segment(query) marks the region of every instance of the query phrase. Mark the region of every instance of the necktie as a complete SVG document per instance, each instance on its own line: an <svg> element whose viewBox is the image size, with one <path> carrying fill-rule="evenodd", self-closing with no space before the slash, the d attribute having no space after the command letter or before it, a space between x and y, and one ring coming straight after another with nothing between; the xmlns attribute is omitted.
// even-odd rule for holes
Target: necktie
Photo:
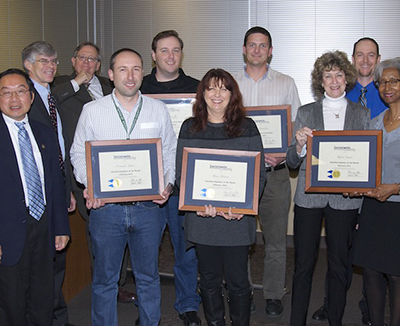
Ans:
<svg viewBox="0 0 400 326"><path fill-rule="evenodd" d="M41 182L38 170L34 156L29 136L24 126L25 122L15 122L15 124L19 129L18 133L18 137L20 148L21 155L27 188L29 204L30 215L37 220L39 220L43 214L45 208Z"/></svg>
<svg viewBox="0 0 400 326"><path fill-rule="evenodd" d="M51 121L57 135L57 140L59 143L58 134L57 115L55 100L51 93L49 91L48 96L49 112ZM64 163L63 157L62 155L60 146L58 146L59 148L59 162L61 170L64 171L65 168Z"/></svg>
<svg viewBox="0 0 400 326"><path fill-rule="evenodd" d="M49 91L48 96L49 112L52 124L57 134L58 129L57 122L57 115L55 101L54 97L52 96L50 92Z"/></svg>
<svg viewBox="0 0 400 326"><path fill-rule="evenodd" d="M367 107L367 100L365 94L366 96L367 90L365 87L362 87L360 91L361 93L359 97L358 101L362 106Z"/></svg>
<svg viewBox="0 0 400 326"><path fill-rule="evenodd" d="M91 90L89 89L90 83L86 83L84 84L86 88L86 89L92 100L92 101L96 100L96 98Z"/></svg>

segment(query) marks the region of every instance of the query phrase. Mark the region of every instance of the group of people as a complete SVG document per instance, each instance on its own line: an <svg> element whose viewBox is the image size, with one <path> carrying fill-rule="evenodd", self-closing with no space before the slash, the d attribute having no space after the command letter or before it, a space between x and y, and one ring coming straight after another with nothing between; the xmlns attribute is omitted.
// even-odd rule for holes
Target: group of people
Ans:
<svg viewBox="0 0 400 326"><path fill-rule="evenodd" d="M355 43L351 63L343 51L327 52L316 60L312 74L312 86L317 102L301 106L296 85L292 78L272 69L269 64L273 49L271 35L266 29L256 26L246 32L243 45L245 67L233 75L221 69L210 69L199 82L182 71L183 41L175 30L159 32L153 39L151 55L155 66L149 75L143 77L143 59L139 53L129 48L120 49L110 57L109 79L95 76L101 65L100 49L93 43L85 42L76 47L72 59L73 75L55 77L58 63L56 50L49 44L41 41L30 44L21 52L25 72L11 68L0 75L1 146L7 154L3 162L2 211L0 219L0 325L69 325L67 307L62 296L61 287L65 271L65 247L69 239L68 213L77 207L87 223L87 235L93 270L92 295L92 325L117 325L117 297L126 302L136 298L140 313L135 325L156 326L161 320L161 297L158 263L159 245L167 224L174 250L175 307L183 324L190 326L202 325L198 313L201 301L207 325L225 325L225 287L231 324L235 326L249 325L252 306L252 284L249 272L249 248L255 242L256 224L254 216L218 211L211 203L198 212L180 212L177 207L184 147L253 151L262 153L259 182L259 217L265 244L263 287L266 315L272 318L282 316L286 269L286 236L291 194L288 168L300 168L295 199L294 237L295 241L295 269L293 279L291 325L306 325L314 265L319 246L321 227L324 218L327 236L328 262L325 303L312 317L316 320L329 320L330 325L341 325L346 301L346 293L351 283L353 261L364 268L364 299L360 303L364 324L383 325L386 289L389 284L391 304L391 326L400 324L399 262L396 253L398 224L395 213L399 196L399 179L396 175L396 142L400 120L400 59L380 61L379 46L373 39L363 38ZM304 192L307 137L312 137L314 130L361 130L383 129L383 151L382 184L366 194L312 194ZM87 191L85 142L96 140L139 139L161 138L165 186L160 200L105 204L101 199L91 198ZM292 143L285 155L278 157L265 154L260 134L254 121L246 116L244 106L290 105L294 130ZM146 94L197 93L192 116L183 123L177 140L167 109L163 103ZM137 296L122 290L121 269L124 274L128 251L136 284Z"/></svg>
<svg viewBox="0 0 400 326"><path fill-rule="evenodd" d="M318 101L300 107L295 122L292 144L287 151L287 164L292 168L300 167L297 188L294 200L294 229L295 267L293 279L291 325L306 325L307 313L311 290L313 270L319 246L322 221L324 218L326 234L328 261L324 305L314 313L313 319L320 320L328 319L330 325L341 325L346 302L346 294L351 284L352 264L363 267L363 298L360 302L363 325L384 325L386 292L389 287L390 301L390 325L400 325L400 265L397 255L398 243L397 234L399 227L396 208L400 199L400 178L396 172L398 155L396 142L399 124L400 58L390 59L380 63L379 46L372 38L362 38L354 44L353 65L349 61L346 54L340 51L327 52L316 60L312 74L312 87ZM339 194L314 194L305 192L307 141L308 137L313 137L313 130L366 130L369 129L383 130L382 159L382 181L375 189L361 193Z"/></svg>

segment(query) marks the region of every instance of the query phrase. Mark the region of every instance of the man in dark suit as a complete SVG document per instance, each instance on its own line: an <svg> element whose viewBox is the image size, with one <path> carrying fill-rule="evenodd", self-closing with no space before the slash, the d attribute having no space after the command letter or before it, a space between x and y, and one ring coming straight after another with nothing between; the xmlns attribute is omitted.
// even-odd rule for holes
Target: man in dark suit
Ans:
<svg viewBox="0 0 400 326"><path fill-rule="evenodd" d="M52 92L57 95L60 103L60 112L64 124L67 129L70 139L70 143L72 143L77 123L82 110L83 105L89 102L100 98L112 92L112 85L109 79L104 77L96 76L96 72L100 69L101 62L100 49L93 42L83 42L75 49L71 60L74 71L71 75L57 76L52 84Z"/></svg>
<svg viewBox="0 0 400 326"><path fill-rule="evenodd" d="M36 325L51 326L53 316L53 263L54 251L63 250L68 242L70 234L64 184L58 160L58 148L54 131L39 122L29 119L27 114L34 99L32 83L24 72L18 69L10 69L0 74L0 151L4 157L0 162L0 172L2 182L0 186L0 326L17 325Z"/></svg>
<svg viewBox="0 0 400 326"><path fill-rule="evenodd" d="M69 213L75 210L76 202L72 192L72 170L69 158L69 151L70 145L66 129L58 111L59 105L56 98L50 91L49 83L53 81L58 65L57 53L51 44L41 41L37 41L24 48L22 52L22 62L25 69L34 85L34 100L28 116L52 128L58 140L59 147L59 151L57 155L59 159L60 168L64 177L66 192L66 199ZM54 319L53 326L68 325L68 310L62 294L62 285L65 275L66 255L66 251L61 251L56 255L54 273L55 288L54 299Z"/></svg>

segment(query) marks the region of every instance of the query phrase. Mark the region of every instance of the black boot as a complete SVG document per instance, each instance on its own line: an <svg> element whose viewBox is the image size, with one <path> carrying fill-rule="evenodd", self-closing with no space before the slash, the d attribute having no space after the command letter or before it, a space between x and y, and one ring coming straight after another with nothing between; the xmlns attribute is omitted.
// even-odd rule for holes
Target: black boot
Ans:
<svg viewBox="0 0 400 326"><path fill-rule="evenodd" d="M231 322L232 326L250 326L251 303L251 299L252 293L250 289L249 291L239 294L235 294L229 291L229 306Z"/></svg>
<svg viewBox="0 0 400 326"><path fill-rule="evenodd" d="M225 326L225 312L224 299L222 293L222 286L218 286L214 288L210 289L203 288L200 284L200 292L202 299L203 308L205 316L208 326Z"/></svg>

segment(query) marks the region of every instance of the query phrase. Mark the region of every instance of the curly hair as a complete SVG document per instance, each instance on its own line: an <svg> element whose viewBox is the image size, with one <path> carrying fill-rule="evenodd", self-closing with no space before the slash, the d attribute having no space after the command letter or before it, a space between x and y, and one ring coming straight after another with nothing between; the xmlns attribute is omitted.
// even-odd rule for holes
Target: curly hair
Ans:
<svg viewBox="0 0 400 326"><path fill-rule="evenodd" d="M193 110L194 112L194 122L192 130L194 132L198 132L204 130L206 127L208 119L208 111L206 102L204 96L204 91L213 85L224 85L231 93L230 99L225 111L224 117L226 132L229 137L234 137L239 136L242 132L241 126L246 116L241 93L238 85L234 78L226 71L222 69L210 69L202 79L197 89L196 100Z"/></svg>
<svg viewBox="0 0 400 326"><path fill-rule="evenodd" d="M323 73L334 69L338 69L344 72L346 81L346 91L352 89L355 85L357 78L357 71L355 67L350 62L346 53L338 50L334 51L326 52L315 61L314 68L311 74L312 80L312 88L315 98L321 98L324 93L324 89L322 85L323 81Z"/></svg>

